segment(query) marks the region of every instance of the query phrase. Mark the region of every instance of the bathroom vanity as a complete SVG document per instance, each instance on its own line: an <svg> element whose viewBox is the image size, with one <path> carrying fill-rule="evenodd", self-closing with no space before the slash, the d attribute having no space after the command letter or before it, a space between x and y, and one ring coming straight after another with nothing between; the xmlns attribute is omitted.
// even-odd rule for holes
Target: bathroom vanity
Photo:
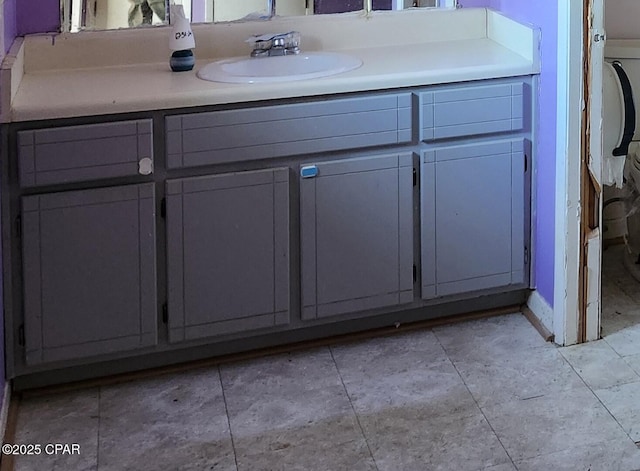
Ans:
<svg viewBox="0 0 640 471"><path fill-rule="evenodd" d="M217 84L196 79L195 73L173 74L161 63L70 70L36 70L24 65L3 125L3 251L8 374L20 388L132 370L478 310L522 303L530 282L530 204L537 63L493 41L469 38L442 43L428 53L412 50L380 61L381 47L352 50L365 63L360 69L334 77L281 84ZM29 37L15 56L17 63L53 53ZM487 29L487 14L497 22L509 21L483 9L479 12L448 12ZM149 88L118 89L135 74ZM440 64L415 64L426 59L439 59Z"/></svg>

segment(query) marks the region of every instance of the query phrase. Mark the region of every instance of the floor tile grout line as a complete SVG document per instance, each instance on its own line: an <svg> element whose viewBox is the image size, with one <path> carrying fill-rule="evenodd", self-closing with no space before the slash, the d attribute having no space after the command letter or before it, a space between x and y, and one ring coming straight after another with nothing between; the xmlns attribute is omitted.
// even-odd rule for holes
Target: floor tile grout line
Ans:
<svg viewBox="0 0 640 471"><path fill-rule="evenodd" d="M582 383L605 409L607 412L614 420L629 439L633 442L633 440L614 416L593 390L586 382L560 350L560 347L555 347L563 361L566 362L578 377ZM478 403L475 397L468 387L464 379L458 370L453 360L449 356L446 350L442 344L435 330L433 333L462 380L483 415L494 433L505 450L505 451L511 460L513 465L518 468L510 455L495 432L493 426L486 415L483 409ZM565 391L569 391L575 388L570 388Z"/></svg>
<svg viewBox="0 0 640 471"><path fill-rule="evenodd" d="M607 340L608 335L606 336L605 337L603 334L602 339L619 357L624 359L626 357L625 356L619 353L614 346L610 343L608 339ZM620 330L625 330L629 327L631 327L632 326L628 326ZM602 320L601 318L601 322L602 324ZM601 329L602 331L602 326Z"/></svg>
<svg viewBox="0 0 640 471"><path fill-rule="evenodd" d="M621 382L607 387L595 388L596 389L611 389L609 388L633 383L640 382L640 375L630 364L611 347L614 352L617 356L615 360L621 359L632 371L636 375L635 379L631 381ZM572 369L580 378L585 385L595 394L597 395L593 389L576 369L570 359L566 357L562 350L568 347L559 347L558 350L560 354L563 359ZM587 344L577 344L574 346L585 345ZM601 340L605 340L603 337Z"/></svg>
<svg viewBox="0 0 640 471"><path fill-rule="evenodd" d="M583 383L596 399L603 407L629 439L634 443L636 443L611 411L601 399L591 386L581 376L571 362L561 352L563 358L574 372L578 375ZM618 276L615 274L608 274L603 271L603 278L607 277L612 281L614 286L619 290L621 295L632 301L636 301L629 295L623 287ZM608 340L606 335L601 337L601 338L606 344L615 354L617 358L621 358L628 366L630 366L623 355L620 354ZM603 389L607 389L633 383L634 382L624 383L614 385L608 388L601 388ZM632 368L632 369L640 378L640 374Z"/></svg>
<svg viewBox="0 0 640 471"><path fill-rule="evenodd" d="M432 329L433 334L444 353L463 383L477 407L480 412L486 421L494 435L500 444L505 453L516 470L518 471L518 468L513 458L508 451L499 437L489 419L468 386L454 362L450 357L439 338L436 332Z"/></svg>
<svg viewBox="0 0 640 471"><path fill-rule="evenodd" d="M602 340L611 348L618 357L623 359L624 360L626 356L632 356L630 355L621 355L615 348L607 339L608 335L606 336L602 336L601 339ZM630 326L623 328L618 331L614 332L615 333L621 332L621 331L626 329Z"/></svg>
<svg viewBox="0 0 640 471"><path fill-rule="evenodd" d="M610 345L605 336L601 336L601 338L595 341L591 341L586 343L573 345L564 347L558 347L558 349L561 354L566 360L570 362L570 361L565 355L563 352L564 349L567 349L573 347L578 347L582 345L588 345L595 342L602 341L606 343L606 344L616 356L617 358L622 359L626 358L616 351L614 347Z"/></svg>
<svg viewBox="0 0 640 471"><path fill-rule="evenodd" d="M220 365L216 366L216 370L218 378L221 388L227 421L231 442L236 470L237 471L239 470L238 462L238 458L233 433L231 425L228 405L226 397L224 385L222 379L222 374L220 370Z"/></svg>
<svg viewBox="0 0 640 471"><path fill-rule="evenodd" d="M630 274L628 270L624 268L617 272L608 273L603 270L603 279L608 279L619 292L615 297L619 299L621 295L636 305L639 301L626 289L625 280ZM626 358L631 355L623 355L610 343L608 338L611 333L607 335L603 335L602 339L619 357L623 359L624 363L628 366L640 377L640 373L634 369ZM609 414L616 422L631 441L635 443L635 441L620 423L615 416L592 388L590 388L591 392L602 405ZM621 266L624 262L618 253L616 265ZM626 326L612 333L617 333L630 327ZM622 315L626 314L622 308L619 312L616 308L616 312ZM630 383L625 383L612 386L610 387L619 387ZM601 388L604 389L611 389L609 388Z"/></svg>
<svg viewBox="0 0 640 471"><path fill-rule="evenodd" d="M338 366L334 356L332 346L328 346L329 352L333 361L337 373L349 401L349 403L353 412L357 423L363 437L376 471L380 471L378 466L367 437L365 433L364 429L360 421L360 418L356 410L343 378L341 374Z"/></svg>
<svg viewBox="0 0 640 471"><path fill-rule="evenodd" d="M620 428L623 432L634 444L635 442L627 432L614 415L595 392L576 370L572 364L561 354L561 356L563 359L580 379L584 385L604 408L607 412ZM630 384L629 382L625 384Z"/></svg>
<svg viewBox="0 0 640 471"><path fill-rule="evenodd" d="M632 364L630 360L627 360L628 357L622 357L622 358L626 365L630 367L636 374L638 377L640 382L640 371L637 371Z"/></svg>

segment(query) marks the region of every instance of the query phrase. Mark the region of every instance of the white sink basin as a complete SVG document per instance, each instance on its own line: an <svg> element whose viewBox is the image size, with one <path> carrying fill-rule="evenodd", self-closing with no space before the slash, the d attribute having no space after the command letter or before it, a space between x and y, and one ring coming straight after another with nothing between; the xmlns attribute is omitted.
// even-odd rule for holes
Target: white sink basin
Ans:
<svg viewBox="0 0 640 471"><path fill-rule="evenodd" d="M291 81L324 77L338 74L358 68L363 64L359 58L347 54L328 52L310 52L293 55L251 58L243 57L222 60L213 62L201 68L197 74L199 78L210 81L232 83L262 83Z"/></svg>

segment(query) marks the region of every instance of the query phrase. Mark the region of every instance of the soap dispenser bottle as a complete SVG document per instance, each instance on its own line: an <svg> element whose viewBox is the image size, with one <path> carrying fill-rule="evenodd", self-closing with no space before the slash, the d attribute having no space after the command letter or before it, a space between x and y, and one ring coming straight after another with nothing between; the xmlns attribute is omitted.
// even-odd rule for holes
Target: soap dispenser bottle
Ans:
<svg viewBox="0 0 640 471"><path fill-rule="evenodd" d="M183 7L182 5L170 4L170 22L172 26L169 42L170 48L173 52L170 59L170 66L173 71L187 71L192 70L195 63L195 59L192 50L195 46L195 39L189 21L185 16Z"/></svg>

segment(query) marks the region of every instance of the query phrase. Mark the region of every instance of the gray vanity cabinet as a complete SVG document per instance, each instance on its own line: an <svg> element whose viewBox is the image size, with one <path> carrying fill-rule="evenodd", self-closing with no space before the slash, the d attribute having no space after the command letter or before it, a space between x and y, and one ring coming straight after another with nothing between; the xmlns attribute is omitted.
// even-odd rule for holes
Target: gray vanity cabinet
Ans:
<svg viewBox="0 0 640 471"><path fill-rule="evenodd" d="M411 152L324 162L300 167L300 192L302 296L302 318L306 320L413 302L413 169Z"/></svg>
<svg viewBox="0 0 640 471"><path fill-rule="evenodd" d="M424 299L497 287L524 283L527 252L525 245L525 139L482 142L437 148L423 153L421 167L421 195L422 295Z"/></svg>
<svg viewBox="0 0 640 471"><path fill-rule="evenodd" d="M155 345L157 341L155 214L154 184L143 184L42 194L22 197L22 250L24 305L24 337L26 348L26 363L30 365L128 350Z"/></svg>
<svg viewBox="0 0 640 471"><path fill-rule="evenodd" d="M290 299L289 288L289 171L287 167L265 170L168 180L166 184L167 212L168 306L169 340L175 342L236 332L249 331L288 323Z"/></svg>
<svg viewBox="0 0 640 471"><path fill-rule="evenodd" d="M315 338L522 302L528 290L529 192L531 173L526 164L531 149L535 78L509 77L497 79L221 105L4 125L3 212L4 282L7 342L7 374L28 387L85 377L95 362L101 362L95 376Z"/></svg>

